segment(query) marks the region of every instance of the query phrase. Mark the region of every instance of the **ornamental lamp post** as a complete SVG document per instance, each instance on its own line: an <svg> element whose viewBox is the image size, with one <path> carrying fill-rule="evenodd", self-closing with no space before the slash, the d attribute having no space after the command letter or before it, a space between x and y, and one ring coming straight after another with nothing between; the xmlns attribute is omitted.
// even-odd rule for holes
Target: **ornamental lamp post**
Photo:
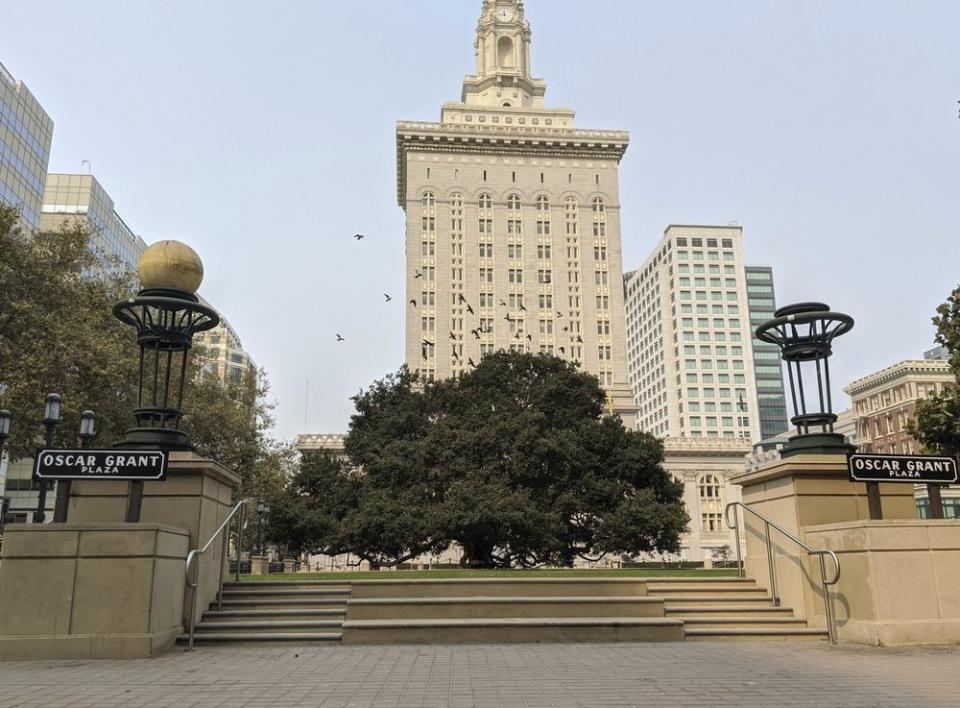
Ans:
<svg viewBox="0 0 960 708"><path fill-rule="evenodd" d="M0 411L0 466L2 466L5 445L11 434L11 429L12 415L10 411L4 409ZM0 497L0 535L2 535L7 508L7 499L4 497Z"/></svg>
<svg viewBox="0 0 960 708"><path fill-rule="evenodd" d="M43 423L46 429L45 444L46 449L51 449L53 445L55 428L59 424L61 415L61 396L55 393L51 393L46 397ZM44 523L46 518L45 512L47 489L47 481L43 479L38 480L39 487L38 504L33 519L34 523Z"/></svg>
<svg viewBox="0 0 960 708"><path fill-rule="evenodd" d="M201 303L195 293L203 280L203 265L195 251L185 244L175 241L161 241L150 246L141 257L138 268L142 289L136 297L117 303L113 309L114 317L136 329L140 351L138 405L133 412L135 425L115 447L123 449L174 451L193 451L193 447L180 429L184 392L189 377L188 360L194 334L212 329L220 323L220 317L213 309ZM127 522L139 521L143 482L131 482Z"/></svg>
<svg viewBox="0 0 960 708"><path fill-rule="evenodd" d="M69 501L72 490L72 481L68 479L61 479L58 483L54 514L54 523L63 523L67 521ZM96 420L95 415L92 411L86 410L81 413L80 420L80 430L78 436L81 440L81 447L88 450L96 434Z"/></svg>
<svg viewBox="0 0 960 708"><path fill-rule="evenodd" d="M838 417L833 411L829 359L833 352L833 341L854 328L854 319L848 315L831 311L827 304L811 302L782 307L775 312L775 318L761 325L756 331L756 337L761 341L777 345L786 364L794 415L791 421L797 428L797 435L791 438L781 451L781 457L786 458L799 454L848 454L856 450L842 435L833 431Z"/></svg>

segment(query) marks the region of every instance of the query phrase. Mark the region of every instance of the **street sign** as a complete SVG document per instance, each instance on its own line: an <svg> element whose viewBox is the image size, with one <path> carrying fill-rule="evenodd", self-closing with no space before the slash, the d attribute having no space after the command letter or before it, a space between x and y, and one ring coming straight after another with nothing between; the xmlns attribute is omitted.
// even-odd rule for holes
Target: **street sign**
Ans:
<svg viewBox="0 0 960 708"><path fill-rule="evenodd" d="M893 482L921 484L953 484L958 482L958 474L956 460L944 457L905 455L853 454L848 457L848 465L851 481L860 482Z"/></svg>
<svg viewBox="0 0 960 708"><path fill-rule="evenodd" d="M155 450L41 450L35 457L34 477L38 479L57 480L105 480L160 481L165 479L167 468L167 453Z"/></svg>

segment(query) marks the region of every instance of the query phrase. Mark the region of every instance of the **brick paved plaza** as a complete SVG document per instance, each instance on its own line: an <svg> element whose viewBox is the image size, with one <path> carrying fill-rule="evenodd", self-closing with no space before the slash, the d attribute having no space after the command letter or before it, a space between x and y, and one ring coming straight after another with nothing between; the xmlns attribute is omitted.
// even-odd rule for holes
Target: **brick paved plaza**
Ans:
<svg viewBox="0 0 960 708"><path fill-rule="evenodd" d="M822 642L734 642L659 644L355 647L344 646L203 648L190 655L178 650L154 660L13 662L0 664L0 707L93 707L338 706L482 707L487 706L801 706L957 706L960 691L960 648L874 649L848 646L832 647Z"/></svg>

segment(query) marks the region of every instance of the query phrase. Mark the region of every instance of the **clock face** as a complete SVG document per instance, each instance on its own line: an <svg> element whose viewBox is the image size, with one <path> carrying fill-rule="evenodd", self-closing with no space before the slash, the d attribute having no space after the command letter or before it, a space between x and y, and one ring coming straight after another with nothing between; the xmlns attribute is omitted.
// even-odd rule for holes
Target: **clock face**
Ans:
<svg viewBox="0 0 960 708"><path fill-rule="evenodd" d="M513 17L513 11L509 8L501 8L497 13L497 19L503 22L509 22Z"/></svg>

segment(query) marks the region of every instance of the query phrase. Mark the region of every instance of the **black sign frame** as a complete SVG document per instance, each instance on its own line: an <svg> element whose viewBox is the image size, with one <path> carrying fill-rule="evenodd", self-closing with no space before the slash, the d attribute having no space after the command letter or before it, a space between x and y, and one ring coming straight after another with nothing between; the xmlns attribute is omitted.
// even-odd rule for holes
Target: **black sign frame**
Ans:
<svg viewBox="0 0 960 708"><path fill-rule="evenodd" d="M854 453L848 456L848 469L851 482L861 482L927 484L943 485L954 484L958 483L958 473L956 460L948 457L915 455ZM856 462L860 460L868 460L876 462L894 463L897 468L901 467L903 463L911 462L930 463L946 463L947 471L943 473L933 472L919 472L920 476L892 476L893 471L910 471L905 469L899 470L856 470Z"/></svg>
<svg viewBox="0 0 960 708"><path fill-rule="evenodd" d="M35 457L33 476L36 480L106 480L142 482L147 481L165 481L169 461L167 452L155 450L81 450L45 449L38 451ZM117 473L102 470L117 469ZM126 463L136 462L132 465Z"/></svg>

